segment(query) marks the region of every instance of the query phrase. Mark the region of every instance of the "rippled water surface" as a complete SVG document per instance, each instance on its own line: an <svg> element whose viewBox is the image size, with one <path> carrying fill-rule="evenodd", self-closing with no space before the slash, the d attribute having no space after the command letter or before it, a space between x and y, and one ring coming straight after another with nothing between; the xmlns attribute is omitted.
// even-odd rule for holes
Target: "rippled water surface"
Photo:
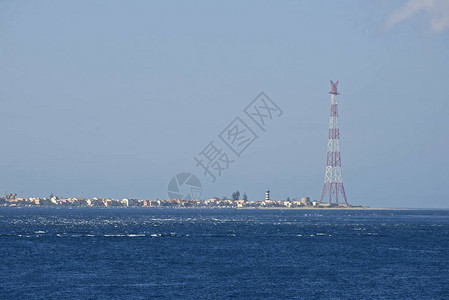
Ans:
<svg viewBox="0 0 449 300"><path fill-rule="evenodd" d="M120 299L189 298L197 299L250 298L261 299L323 298L380 299L406 298L423 299L449 299L449 210L370 211L342 210L241 210L103 209L7 208L3 207L0 212L0 299Z"/></svg>

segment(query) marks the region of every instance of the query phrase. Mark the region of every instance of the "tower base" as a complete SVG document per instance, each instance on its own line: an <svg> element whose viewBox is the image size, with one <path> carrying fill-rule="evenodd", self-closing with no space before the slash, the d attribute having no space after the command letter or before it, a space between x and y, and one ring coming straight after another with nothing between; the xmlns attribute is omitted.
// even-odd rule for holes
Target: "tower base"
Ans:
<svg viewBox="0 0 449 300"><path fill-rule="evenodd" d="M322 194L321 198L320 203L323 203L323 199L325 199L325 197L328 193L329 200L329 204L331 204L333 198L336 202L338 205L339 201L339 195L340 193L343 197L345 205L346 204L348 204L343 183L338 183L334 182L332 183L324 183Z"/></svg>

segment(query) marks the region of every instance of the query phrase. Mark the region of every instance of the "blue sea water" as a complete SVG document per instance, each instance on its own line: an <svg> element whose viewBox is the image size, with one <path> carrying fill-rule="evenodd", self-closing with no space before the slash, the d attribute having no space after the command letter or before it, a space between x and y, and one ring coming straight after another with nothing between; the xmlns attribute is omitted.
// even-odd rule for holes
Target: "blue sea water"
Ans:
<svg viewBox="0 0 449 300"><path fill-rule="evenodd" d="M0 213L0 299L156 299L160 298L181 299L313 299L449 299L449 210L259 210L212 209L208 210L181 209L102 209L90 208L68 209L44 208L10 208L2 207Z"/></svg>

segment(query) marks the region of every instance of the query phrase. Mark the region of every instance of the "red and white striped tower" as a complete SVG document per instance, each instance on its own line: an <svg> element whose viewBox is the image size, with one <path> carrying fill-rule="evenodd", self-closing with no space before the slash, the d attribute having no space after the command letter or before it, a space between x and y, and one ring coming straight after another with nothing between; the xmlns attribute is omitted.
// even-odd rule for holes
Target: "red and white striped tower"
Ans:
<svg viewBox="0 0 449 300"><path fill-rule="evenodd" d="M334 82L330 81L331 85L331 102L329 126L329 133L327 151L327 161L325 173L324 185L320 202L321 204L325 198L331 203L335 200L335 204L339 202L339 193L343 196L345 204L348 204L342 180L341 166L340 145L338 119L338 110L337 95L339 95L338 90L337 92L338 81Z"/></svg>

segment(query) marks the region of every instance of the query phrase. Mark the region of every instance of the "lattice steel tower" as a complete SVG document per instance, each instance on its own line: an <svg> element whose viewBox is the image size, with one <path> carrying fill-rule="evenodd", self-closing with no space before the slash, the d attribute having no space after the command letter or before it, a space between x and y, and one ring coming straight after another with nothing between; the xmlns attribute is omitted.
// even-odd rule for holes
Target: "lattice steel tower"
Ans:
<svg viewBox="0 0 449 300"><path fill-rule="evenodd" d="M348 204L343 184L342 177L341 166L340 145L338 119L338 110L337 95L339 95L337 90L338 82L334 82L330 81L331 85L331 105L330 109L329 132L327 151L327 162L326 166L324 184L320 203L322 203L325 198L326 194L328 194L329 203L333 203L334 199L337 204L339 201L339 193L343 196L345 204Z"/></svg>

